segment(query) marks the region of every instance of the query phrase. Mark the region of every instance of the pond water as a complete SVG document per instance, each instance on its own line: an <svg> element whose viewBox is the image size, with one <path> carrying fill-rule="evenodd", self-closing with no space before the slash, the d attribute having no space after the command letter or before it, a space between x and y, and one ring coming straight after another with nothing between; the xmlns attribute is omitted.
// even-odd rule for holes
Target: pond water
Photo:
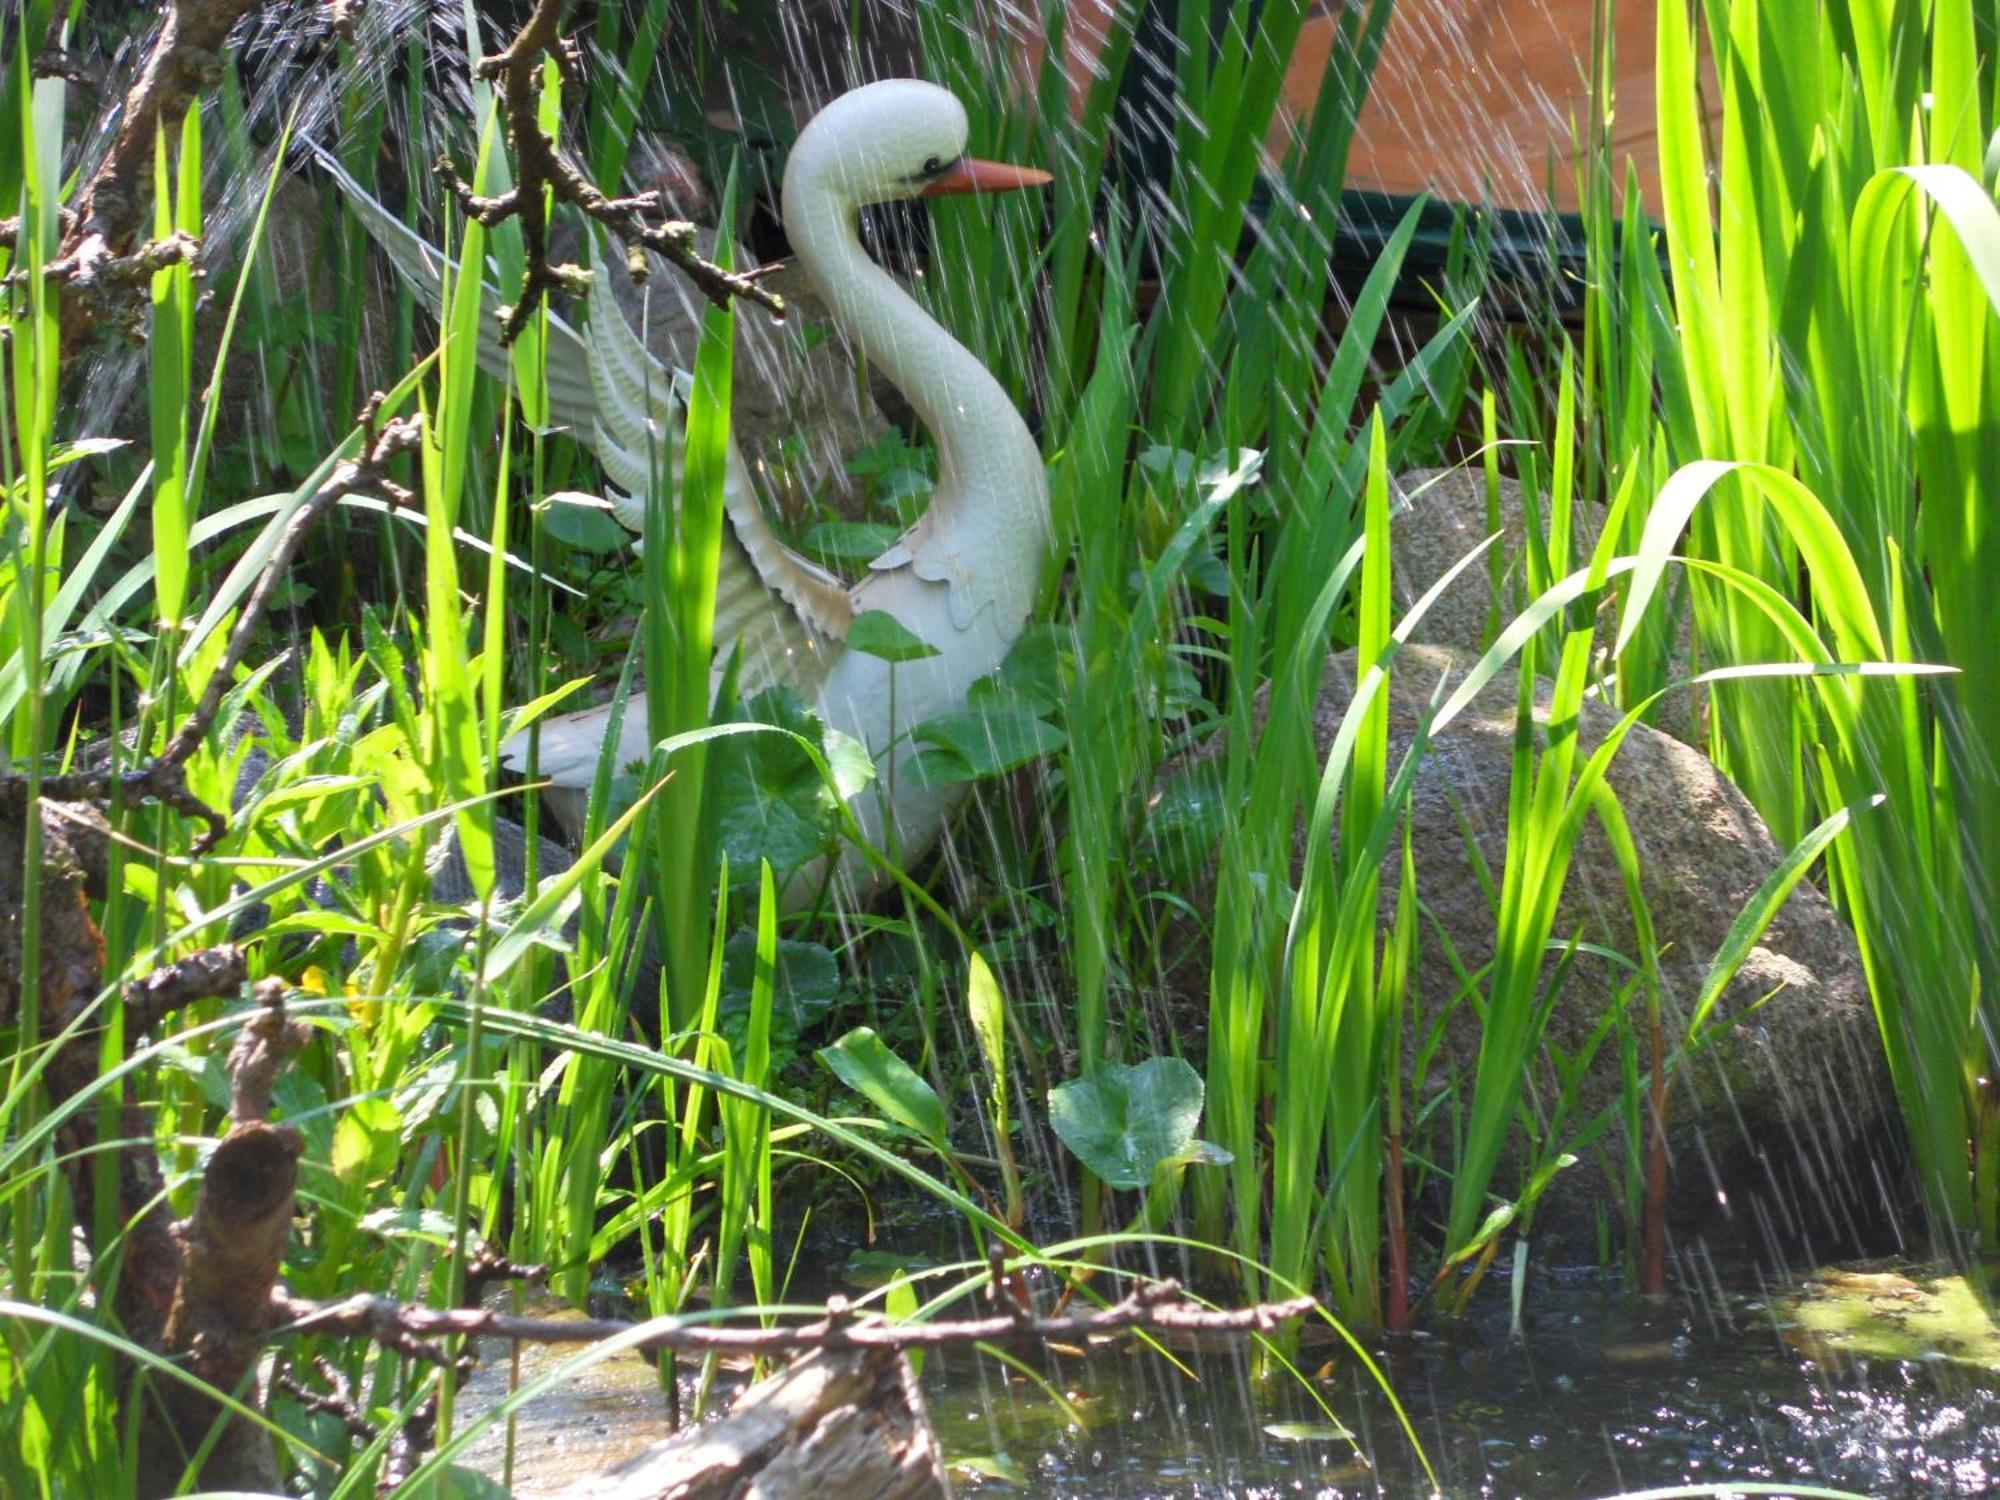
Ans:
<svg viewBox="0 0 2000 1500"><path fill-rule="evenodd" d="M1448 1497L1581 1497L1727 1482L1814 1486L1872 1496L1987 1495L2000 1491L2000 1372L1990 1320L1941 1273L1876 1267L1832 1273L1761 1296L1713 1293L1648 1309L1594 1273L1531 1283L1525 1339L1508 1338L1505 1315L1391 1343L1378 1352ZM1429 1486L1390 1405L1343 1349L1320 1344L1299 1361L1326 1410L1289 1376L1256 1382L1242 1353L1186 1355L1187 1375L1135 1345L1033 1362L1034 1378L968 1352L930 1359L922 1377L929 1410L962 1492L1067 1497L1425 1496ZM571 1482L666 1432L664 1412L650 1367L633 1357L607 1363L593 1381L538 1398L517 1447L516 1494L530 1497ZM505 1364L485 1371L467 1396L474 1411L505 1387ZM499 1472L499 1432L483 1440L473 1466ZM528 1359L528 1375L552 1357L544 1350Z"/></svg>
<svg viewBox="0 0 2000 1500"><path fill-rule="evenodd" d="M1821 1347L1801 1354L1791 1305L1751 1298L1722 1298L1696 1310L1683 1303L1651 1316L1606 1282L1581 1278L1539 1294L1545 1310L1516 1344L1501 1326L1405 1340L1385 1352L1384 1364L1448 1496L1587 1496L1727 1480L1814 1484L1874 1495L1986 1495L2000 1488L2000 1381L1936 1356L1866 1358ZM1199 1384L1176 1375L1154 1357L1104 1356L1056 1376L1076 1395L1086 1425L1073 1425L1027 1382L968 1358L925 1376L933 1421L953 1457L1004 1449L1030 1474L1029 1493L1084 1497L1426 1494L1425 1478L1387 1402L1344 1357L1318 1389L1366 1455L1326 1433L1327 1418L1292 1381L1253 1386L1241 1357L1208 1357L1196 1366Z"/></svg>

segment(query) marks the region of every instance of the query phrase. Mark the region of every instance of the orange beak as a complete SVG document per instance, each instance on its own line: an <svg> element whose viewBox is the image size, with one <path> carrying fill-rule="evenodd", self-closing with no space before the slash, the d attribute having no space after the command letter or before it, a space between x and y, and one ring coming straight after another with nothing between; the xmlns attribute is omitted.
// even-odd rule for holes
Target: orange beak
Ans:
<svg viewBox="0 0 2000 1500"><path fill-rule="evenodd" d="M1053 181L1053 175L1044 170L964 157L960 157L949 165L922 190L920 196L931 197L972 193L1011 191L1044 186Z"/></svg>

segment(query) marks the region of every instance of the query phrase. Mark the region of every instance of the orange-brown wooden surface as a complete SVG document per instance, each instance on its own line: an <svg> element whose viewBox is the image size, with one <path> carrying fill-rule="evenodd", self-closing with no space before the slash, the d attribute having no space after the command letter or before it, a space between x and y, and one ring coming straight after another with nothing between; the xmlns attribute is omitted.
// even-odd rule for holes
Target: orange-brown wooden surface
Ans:
<svg viewBox="0 0 2000 1500"><path fill-rule="evenodd" d="M1514 207L1556 206L1571 212L1578 206L1573 142L1587 137L1594 0L1398 0L1351 156L1348 187L1407 194L1426 190L1445 198ZM1654 77L1655 0L1611 0L1616 35L1615 106L1609 129L1621 193L1627 159L1635 166L1649 211L1659 214ZM1272 148L1280 150L1289 122L1309 115L1337 33L1336 0L1307 19L1288 71L1283 98L1288 122L1273 132ZM1066 64L1074 107L1080 108L1112 9L1112 0L1071 0Z"/></svg>

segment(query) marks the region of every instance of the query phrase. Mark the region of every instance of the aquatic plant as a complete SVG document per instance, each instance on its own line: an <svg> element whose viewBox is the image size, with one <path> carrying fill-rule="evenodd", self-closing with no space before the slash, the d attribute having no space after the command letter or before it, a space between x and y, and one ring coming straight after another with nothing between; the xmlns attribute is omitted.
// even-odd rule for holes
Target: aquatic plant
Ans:
<svg viewBox="0 0 2000 1500"><path fill-rule="evenodd" d="M1711 162L1696 115L1695 13L1683 3L1660 7L1658 41L1666 244L1675 317L1632 320L1676 335L1648 340L1663 428L1630 435L1635 462L1691 465L1631 520L1659 545L1688 522L1694 626L1706 653L1752 660L1807 654L1948 663L1952 677L1894 684L1824 678L1795 698L1740 687L1715 689L1712 736L1717 754L1782 837L1799 837L1810 820L1881 793L1888 804L1831 854L1835 893L1855 924L1926 1207L1941 1243L1991 1247L2000 1228L1989 1079L1993 1070L2000 786L1992 760L2000 709L1986 605L2000 579L2000 541L1983 514L2000 479L2000 422L1991 394L2000 335L2000 211L1993 199L1992 6L1960 0L1925 8L1732 2L1702 6L1699 18L1721 82L1722 136ZM1803 485L1820 502L1805 513L1780 501ZM1808 605L1794 614L1740 576Z"/></svg>
<svg viewBox="0 0 2000 1500"><path fill-rule="evenodd" d="M580 1303L609 1259L655 1315L738 1294L780 1305L808 1215L907 1191L943 1208L976 1248L1084 1225L1048 1262L1086 1295L1112 1264L1168 1255L1253 1298L1312 1288L1357 1328L1466 1304L1573 1155L1622 1156L1635 1241L1661 1232L1659 1126L1675 1068L1725 1034L1709 1006L1760 923L1820 856L1858 932L1935 1226L1990 1246L2000 1185L1990 1086L1996 669L1978 647L1997 568L1977 501L2000 486L1992 393L2000 246L1992 205L1992 6L1666 0L1659 26L1666 266L1593 121L1581 343L1551 325L1490 359L1468 338L1482 317L1482 232L1465 228L1433 292L1439 331L1397 367L1376 364L1425 210L1412 207L1353 286L1328 281L1345 158L1391 6L1349 7L1312 121L1269 157L1278 86L1307 7L1178 7L1171 84L1166 175L1146 181L1116 139L1119 89L1139 42L1123 11L1072 114L1054 7L1047 61L1023 96L1015 48L971 1L921 8L927 67L969 103L979 149L1057 166L1050 203L937 209L922 296L1036 420L1054 508L1043 617L964 723L915 727L929 766L981 783L937 882L898 869L890 903L830 920L780 916L783 864L729 800L827 812L826 767L810 720L778 704L754 727L709 692L708 624L717 470L694 462L678 512L656 485L643 556L630 568L554 497L594 485L589 457L552 422L544 310L524 319L504 377L479 369L475 278L448 288L436 340L413 297L389 295L396 374L375 421L421 413L435 437L398 476L414 504L347 495L211 736L187 762L189 789L233 817L221 843L194 858L195 826L158 804L116 806L103 929L102 1080L51 1109L39 994L24 984L0 1104L0 1222L8 1264L0 1362L0 1485L120 1493L131 1485L128 1377L179 1378L139 1337L102 1326L127 1245L112 1186L126 1105L141 1108L174 1214L187 1212L224 1114L227 1050L246 1008L205 999L152 1040L127 1035L117 983L235 934L313 1030L274 1105L304 1139L301 1224L284 1271L301 1298L378 1287L444 1304L463 1291L466 1248L494 1240ZM339 430L367 384L348 317L303 309L260 252L289 142L228 83L158 154L155 227L227 242L214 171L257 188L237 271L208 271L233 328L212 358L184 262L148 281L143 459L74 428L60 364L65 298L34 273L56 249L74 92L31 64L56 7L34 0L0 86L0 203L16 208L0 439L0 738L28 796L87 748L127 765L158 752L201 694L286 525L365 435ZM1425 746L1390 757L1386 689L1423 611L1392 608L1390 474L1434 459L1455 426L1492 483L1513 465L1548 533L1529 547L1522 610L1429 721L1444 727L1483 683L1515 681L1524 721L1546 667L1557 725L1602 691L1642 721L1668 683L1678 574L1704 660L1771 666L1697 673L1721 758L1790 848L1683 1017L1664 1003L1623 815L1602 781L1617 742L1521 736L1494 904L1497 960L1442 996L1414 986L1426 873L1408 850L1407 795ZM1595 820L1619 853L1639 949L1597 1043L1629 1053L1616 1116L1578 1119L1542 1029L1576 947L1553 908L1581 828ZM646 682L654 763L631 788L604 764L578 859L547 868L532 804L496 784L497 745L609 662L618 701ZM508 184L490 84L413 32L400 76L358 67L299 108L341 117L344 167L371 187L397 134L439 130L482 193ZM286 1346L282 1370L317 1391L324 1357L377 1427L365 1442L285 1395L265 1415L302 1486L358 1494L439 1378L405 1355L314 1336ZM543 73L538 109L608 181L632 150L660 64L665 0L601 8L597 74ZM409 212L441 221L458 260L520 285L522 238L418 187ZM697 447L727 433L728 313L712 313L694 376ZM250 344L276 374L271 420L233 434L223 377ZM1330 746L1314 739L1324 661L1353 645L1361 681ZM1702 21L1724 106L1713 199L1695 99ZM366 228L328 193L324 237L345 288L361 284ZM1438 1078L1437 1028L1477 1010L1477 1072ZM1165 973L1194 931L1203 970L1182 1010ZM446 121L416 107L426 69L471 109ZM518 888L499 878L514 806L529 828ZM920 492L924 458L900 438L882 463ZM32 881L19 921L27 975L43 932ZM984 1284L978 1259L948 1274L932 1308ZM614 873L637 864L720 876L652 885ZM1579 507L1604 503L1604 542L1574 546ZM99 1142L79 1169L63 1129L86 1118ZM650 599L638 646L606 625ZM444 1382L440 1439L468 1432ZM87 473L109 503L66 505ZM77 1171L99 1186L78 1223Z"/></svg>

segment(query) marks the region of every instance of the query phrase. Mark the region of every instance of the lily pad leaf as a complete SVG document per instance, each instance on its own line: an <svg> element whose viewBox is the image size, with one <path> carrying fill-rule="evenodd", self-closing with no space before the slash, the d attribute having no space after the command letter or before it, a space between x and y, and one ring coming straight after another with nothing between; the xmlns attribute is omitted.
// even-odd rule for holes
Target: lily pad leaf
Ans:
<svg viewBox="0 0 2000 1500"><path fill-rule="evenodd" d="M1148 1187L1157 1168L1190 1160L1199 1143L1195 1134L1205 1094L1200 1074L1182 1058L1157 1057L1132 1065L1105 1063L1086 1076L1050 1090L1050 1119L1056 1133L1085 1166L1111 1187L1130 1190Z"/></svg>
<svg viewBox="0 0 2000 1500"><path fill-rule="evenodd" d="M926 642L885 611L871 610L856 616L849 627L845 639L846 646L894 663L913 661L940 655L938 649Z"/></svg>
<svg viewBox="0 0 2000 1500"><path fill-rule="evenodd" d="M943 1150L948 1147L945 1107L929 1084L888 1048L871 1028L859 1026L826 1048L819 1049L816 1055L840 1080L865 1098L887 1118Z"/></svg>

